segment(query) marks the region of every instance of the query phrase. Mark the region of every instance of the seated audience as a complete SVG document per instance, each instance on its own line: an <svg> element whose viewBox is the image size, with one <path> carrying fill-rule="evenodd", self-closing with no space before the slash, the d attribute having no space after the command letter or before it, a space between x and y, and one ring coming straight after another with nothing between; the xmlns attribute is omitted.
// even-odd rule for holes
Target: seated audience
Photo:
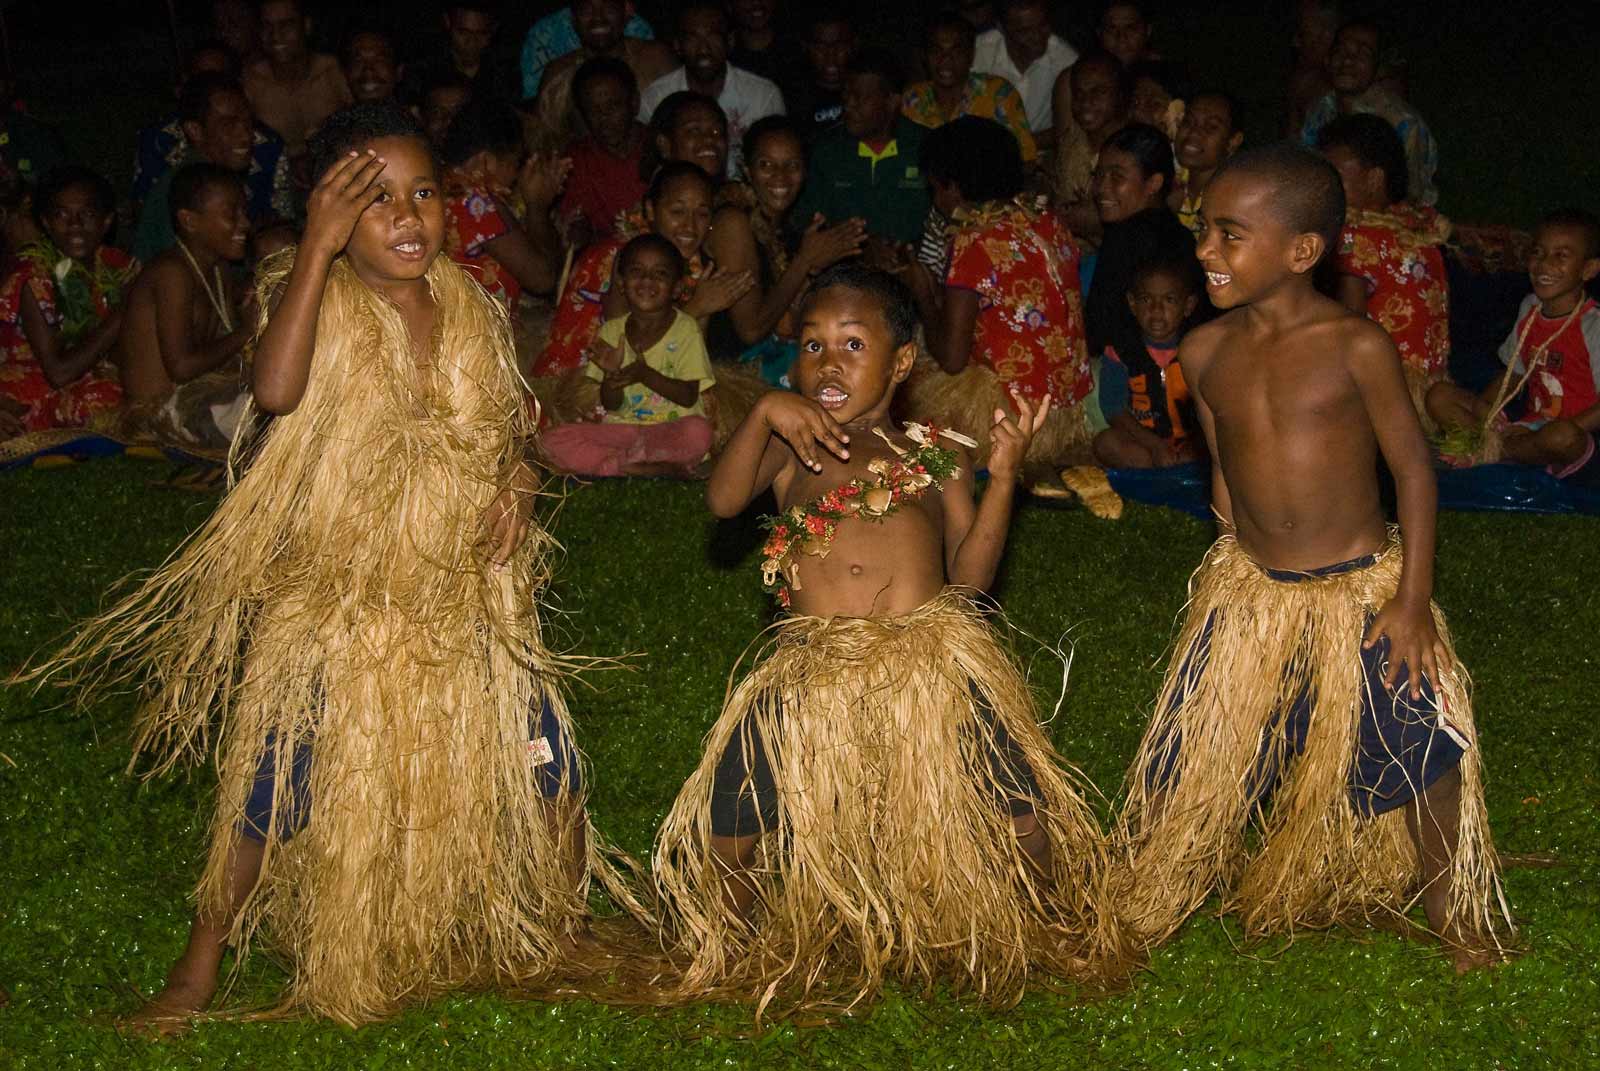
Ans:
<svg viewBox="0 0 1600 1071"><path fill-rule="evenodd" d="M244 409L245 392L239 357L258 328L253 288L240 295L230 291L223 264L244 259L249 230L243 187L236 172L208 163L190 163L179 169L173 179L169 198L176 243L147 264L127 293L122 334L123 433L131 438L215 453L227 450Z"/></svg>
<svg viewBox="0 0 1600 1071"><path fill-rule="evenodd" d="M384 102L395 98L402 73L393 42L388 35L374 29L363 29L349 36L341 55L341 69L354 101L358 103Z"/></svg>
<svg viewBox="0 0 1600 1071"><path fill-rule="evenodd" d="M580 122L572 106L571 83L578 67L591 58L607 56L621 60L633 71L637 85L645 87L679 65L675 54L662 43L623 35L628 13L624 0L577 0L572 7L572 17L578 40L577 49L561 56L548 65L539 86L535 114L546 135L564 147L581 135Z"/></svg>
<svg viewBox="0 0 1600 1071"><path fill-rule="evenodd" d="M18 264L20 250L44 237L44 233L33 211L33 190L14 172L0 169L0 278L7 276Z"/></svg>
<svg viewBox="0 0 1600 1071"><path fill-rule="evenodd" d="M902 112L906 118L925 127L934 128L967 114L996 120L1009 129L1018 142L1025 165L1033 163L1039 155L1019 91L1002 77L973 71L976 34L969 22L957 15L936 16L925 30L925 60L931 79L911 84L904 94Z"/></svg>
<svg viewBox="0 0 1600 1071"><path fill-rule="evenodd" d="M521 85L521 95L524 100L537 99L546 68L554 61L581 48L581 40L577 32L574 5L562 8L538 20L529 28L520 52L519 70ZM624 36L644 40L653 40L654 34L648 22L632 10L632 4L625 5Z"/></svg>
<svg viewBox="0 0 1600 1071"><path fill-rule="evenodd" d="M1058 77L1078 60L1077 51L1051 31L1047 0L1002 0L998 27L977 35L973 68L977 71L998 76L1010 82L1021 94L1029 127L1043 147L1053 142L1053 93Z"/></svg>
<svg viewBox="0 0 1600 1071"><path fill-rule="evenodd" d="M292 161L305 157L307 138L330 115L353 100L339 63L333 56L312 52L309 45L310 21L299 0L262 0L258 11L262 57L245 65L241 84L256 118L282 138ZM308 186L309 178L301 177Z"/></svg>
<svg viewBox="0 0 1600 1071"><path fill-rule="evenodd" d="M1334 264L1338 274L1338 298L1351 310L1366 315L1385 329L1398 349L1415 404L1426 420L1424 400L1429 388L1448 374L1450 292L1441 248L1450 235L1450 223L1433 209L1407 203L1407 167L1401 140L1384 119L1373 115L1356 114L1337 118L1319 132L1318 148L1341 175L1346 201L1346 220Z"/></svg>
<svg viewBox="0 0 1600 1071"><path fill-rule="evenodd" d="M720 186L726 176L729 145L727 121L715 99L688 90L669 95L656 109L649 124L648 139L642 159L641 174L653 176L655 169L668 161L688 162L700 167L716 186Z"/></svg>
<svg viewBox="0 0 1600 1071"><path fill-rule="evenodd" d="M1127 299L1135 276L1146 264L1159 260L1168 263L1194 257L1194 236L1181 224L1166 202L1175 171L1170 144L1159 130L1144 124L1130 124L1112 136L1101 150L1094 177L1092 194L1100 214L1103 236L1084 306L1089 352L1097 358L1109 348L1126 355L1139 352L1144 340Z"/></svg>
<svg viewBox="0 0 1600 1071"><path fill-rule="evenodd" d="M34 194L35 214L44 237L20 250L13 268L0 285L0 397L9 398L16 421L28 431L113 423L123 395L112 356L122 330L124 297L139 269L139 263L122 250L103 244L115 219L115 193L105 178L84 168L66 164L45 175Z"/></svg>
<svg viewBox="0 0 1600 1071"><path fill-rule="evenodd" d="M142 260L149 260L172 245L175 237L168 194L175 169L183 164L205 162L240 173L247 187L246 209L253 223L292 215L289 164L283 142L255 128L249 103L240 85L221 74L197 74L186 82L179 101L178 134L163 160L170 165L150 183L142 200L132 250Z"/></svg>
<svg viewBox="0 0 1600 1071"><path fill-rule="evenodd" d="M716 99L727 121L730 152L726 173L735 178L743 176L742 142L745 131L759 119L784 112L784 102L777 84L728 63L728 21L721 4L707 0L688 0L679 11L672 45L683 65L646 86L641 95L640 118L647 123L660 103L673 93L688 90Z"/></svg>
<svg viewBox="0 0 1600 1071"><path fill-rule="evenodd" d="M1099 380L1098 400L1108 427L1094 438L1093 449L1096 460L1106 467L1137 468L1166 467L1193 459L1204 448L1177 356L1179 342L1199 304L1202 282L1198 260L1192 254L1178 261L1152 260L1136 271L1126 299L1139 332L1141 345L1130 353L1107 347Z"/></svg>
<svg viewBox="0 0 1600 1071"><path fill-rule="evenodd" d="M451 123L454 118L472 97L472 90L468 82L450 71L431 76L422 86L417 102L412 108L436 152L441 148Z"/></svg>
<svg viewBox="0 0 1600 1071"><path fill-rule="evenodd" d="M728 57L729 63L778 84L786 102L790 101L790 87L803 76L809 64L803 48L795 36L780 29L778 22L778 0L732 0L728 8L733 27Z"/></svg>
<svg viewBox="0 0 1600 1071"><path fill-rule="evenodd" d="M712 427L705 414L703 393L716 382L696 319L674 306L674 293L686 270L679 247L658 234L646 234L631 239L616 256L616 275L626 312L601 326L584 375L599 382L600 421L567 423L548 429L540 444L551 465L559 471L591 476L693 476L712 446Z"/></svg>
<svg viewBox="0 0 1600 1071"><path fill-rule="evenodd" d="M1296 7L1296 21L1293 39L1294 65L1288 80L1288 106L1284 131L1285 137L1298 138L1304 126L1308 112L1319 99L1333 90L1329 72L1329 59L1342 18L1338 0L1298 0Z"/></svg>
<svg viewBox="0 0 1600 1071"><path fill-rule="evenodd" d="M1107 5L1103 11L1097 27L1098 47L1115 56L1128 69L1141 62L1158 61L1162 58L1152 47L1153 28L1142 6L1132 2L1114 2Z"/></svg>
<svg viewBox="0 0 1600 1071"><path fill-rule="evenodd" d="M1153 126L1174 139L1185 108L1188 90L1178 69L1172 64L1163 60L1142 60L1126 68L1131 91L1130 100L1130 120Z"/></svg>
<svg viewBox="0 0 1600 1071"><path fill-rule="evenodd" d="M180 112L175 110L152 124L140 129L137 135L131 192L134 219L138 219L140 206L156 180L179 165L187 148ZM198 75L215 74L236 82L240 73L239 60L229 47L218 40L201 41L189 53L187 64L175 88L175 103L180 100L189 81ZM281 155L281 141L263 130L257 130L258 142L276 143L279 150L274 159ZM288 195L286 166L284 194Z"/></svg>
<svg viewBox="0 0 1600 1071"><path fill-rule="evenodd" d="M565 164L525 153L521 120L515 108L501 99L471 101L453 120L440 155L446 224L444 252L466 269L515 319L522 291L547 292L555 286L563 253L550 213L565 175ZM520 219L513 200L521 202Z"/></svg>
<svg viewBox="0 0 1600 1071"><path fill-rule="evenodd" d="M706 328L707 347L714 360L761 359L762 376L775 386L787 386L787 371L794 355L797 328L790 315L809 278L835 262L861 252L866 226L857 218L826 226L820 217L796 221L791 211L800 196L806 173L805 149L797 126L786 116L774 116L758 121L746 134L747 179L722 189L705 248L720 269L750 273L755 284L726 310L711 317Z"/></svg>
<svg viewBox="0 0 1600 1071"><path fill-rule="evenodd" d="M964 116L928 134L922 163L942 212L956 221L948 272L937 280L919 262L907 274L925 329L927 350L937 367L921 361L906 389L906 415L954 429L978 439L978 464L986 458L995 411L1014 412L1014 396L1038 406L1047 395L1055 406L1029 446L1028 457L1032 462L1057 462L1088 437L1082 404L1093 386L1084 341L1077 253L1070 234L1055 214L1023 196L1023 166L1015 139L993 120Z"/></svg>
<svg viewBox="0 0 1600 1071"><path fill-rule="evenodd" d="M1061 79L1070 86L1070 109L1058 124L1052 188L1055 203L1079 241L1093 246L1100 236L1100 220L1091 193L1092 178L1103 144L1128 122L1133 87L1125 69L1111 53L1099 52L1082 57Z"/></svg>
<svg viewBox="0 0 1600 1071"><path fill-rule="evenodd" d="M1199 215L1200 200L1206 186L1223 162L1241 147L1244 135L1240 120L1240 105L1232 96L1218 91L1201 91L1188 101L1173 144L1177 165L1174 184L1168 200L1182 224L1198 237L1201 229Z"/></svg>
<svg viewBox="0 0 1600 1071"><path fill-rule="evenodd" d="M1536 230L1528 267L1533 293L1525 299L1499 354L1506 371L1478 395L1447 381L1435 385L1427 396L1427 410L1444 432L1441 449L1447 460L1459 465L1504 461L1544 467L1553 475L1592 487L1600 486L1600 464L1595 464L1596 435L1600 430L1600 306L1585 289L1600 273L1600 219L1585 210L1564 210L1547 215ZM1521 416L1513 421L1504 411L1508 403L1521 401Z"/></svg>
<svg viewBox="0 0 1600 1071"><path fill-rule="evenodd" d="M797 71L788 82L780 81L789 114L794 117L809 148L823 134L831 131L841 122L843 114L843 89L846 70L856 50L856 36L850 17L841 7L825 7L811 17L804 45L807 64L804 71Z"/></svg>
<svg viewBox="0 0 1600 1071"><path fill-rule="evenodd" d="M1320 130L1339 115L1376 114L1395 128L1404 146L1408 165L1408 187L1412 203L1429 207L1438 201L1434 178L1437 167L1437 149L1429 128L1410 104L1376 84L1383 41L1375 23L1352 20L1339 29L1329 60L1329 73L1332 90L1310 106L1301 130L1301 141L1314 148Z"/></svg>
<svg viewBox="0 0 1600 1071"><path fill-rule="evenodd" d="M515 66L493 46L499 22L493 0L446 0L442 17L443 39L406 64L407 99L420 102L428 87L446 82L460 82L473 95L481 99L522 100L521 76Z"/></svg>
<svg viewBox="0 0 1600 1071"><path fill-rule="evenodd" d="M641 172L649 131L635 118L639 111L639 92L631 70L622 61L609 57L598 57L585 62L574 74L572 93L587 134L571 145L568 153L573 165L557 212L569 244L581 247L595 239L615 236L620 215L640 202L648 184Z"/></svg>
<svg viewBox="0 0 1600 1071"><path fill-rule="evenodd" d="M803 220L819 214L829 224L860 217L873 237L892 243L917 243L931 204L919 162L925 129L900 115L903 83L898 65L885 51L865 50L853 57L845 81L845 105L843 127L821 137L813 148L804 190L797 211Z"/></svg>

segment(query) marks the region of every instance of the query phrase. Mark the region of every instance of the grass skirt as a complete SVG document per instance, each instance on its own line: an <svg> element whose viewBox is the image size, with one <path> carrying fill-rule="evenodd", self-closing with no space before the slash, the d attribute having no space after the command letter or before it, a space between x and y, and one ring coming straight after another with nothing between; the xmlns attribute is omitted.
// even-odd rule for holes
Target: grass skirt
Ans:
<svg viewBox="0 0 1600 1071"><path fill-rule="evenodd" d="M1108 900L1105 844L1079 787L1079 777L1057 755L1039 726L1024 677L976 608L963 596L947 593L908 615L884 619L793 617L776 624L749 676L733 688L699 766L680 793L659 835L653 864L669 941L689 960L681 984L688 994L711 994L785 1004L855 1003L873 996L887 978L927 988L937 980L996 1004L1013 1003L1037 972L1094 983L1119 980L1133 963L1132 946ZM722 905L722 870L711 851L711 805L717 760L749 714L766 745L779 803L777 826L763 839L752 875L760 888L753 926ZM1003 725L1031 768L1039 788L1036 813L1054 848L1050 887L1034 879L986 763L996 724ZM976 713L974 692L993 713L992 721Z"/></svg>
<svg viewBox="0 0 1600 1071"><path fill-rule="evenodd" d="M1150 726L1132 766L1121 835L1129 860L1118 902L1143 937L1154 942L1170 934L1216 889L1251 937L1329 925L1395 921L1417 891L1421 867L1405 824L1407 805L1367 819L1351 804L1348 779L1357 751L1365 682L1360 650L1368 620L1398 588L1403 553L1396 541L1368 568L1292 583L1271 579L1228 535L1218 540L1191 581L1188 609ZM1455 857L1449 919L1462 931L1496 943L1510 931L1485 809L1467 676L1458 664L1436 684L1452 724L1471 745L1460 758L1459 849ZM1291 758L1276 719L1307 686L1313 697L1304 753ZM1266 735L1272 742L1267 760L1283 773L1265 804L1254 805L1248 786ZM1186 656L1200 640L1209 617L1213 622L1204 674L1186 681ZM1167 788L1152 785L1146 773L1170 758L1167 741L1181 741ZM1451 644L1443 616L1434 608L1435 626L1447 647ZM1246 835L1252 816L1261 824L1259 840Z"/></svg>
<svg viewBox="0 0 1600 1071"><path fill-rule="evenodd" d="M1015 407L999 377L989 367L972 363L955 375L946 374L930 359L920 356L896 403L903 419L935 424L973 437L979 444L973 455L976 466L981 468L988 462L989 434L997 408L1014 415ZM1083 403L1071 404L1054 398L1051 413L1030 444L1025 460L1028 464L1056 466L1087 458L1084 451L1091 439Z"/></svg>
<svg viewBox="0 0 1600 1071"><path fill-rule="evenodd" d="M234 927L241 952L259 930L286 960L292 977L278 1012L314 1012L350 1025L385 1017L403 1002L482 981L523 978L549 969L587 910L566 869L566 826L549 822L530 756L530 722L547 699L566 728L557 661L542 643L536 601L553 543L537 522L503 573L489 568L480 514L509 483L531 433L505 316L461 269L441 256L427 274L438 308L432 368L417 369L399 311L361 283L344 261L335 262L321 309L309 385L300 407L266 426L247 470L208 520L154 575L87 627L40 674L87 686L131 680L145 689L135 726L135 754L154 753L156 772L215 753L219 782L209 857L198 891L200 910L225 917L228 860L263 751L277 759L273 829L286 828L293 749L312 745L308 824L291 837L268 837L261 878ZM265 295L281 284L290 262L283 258L261 283Z"/></svg>

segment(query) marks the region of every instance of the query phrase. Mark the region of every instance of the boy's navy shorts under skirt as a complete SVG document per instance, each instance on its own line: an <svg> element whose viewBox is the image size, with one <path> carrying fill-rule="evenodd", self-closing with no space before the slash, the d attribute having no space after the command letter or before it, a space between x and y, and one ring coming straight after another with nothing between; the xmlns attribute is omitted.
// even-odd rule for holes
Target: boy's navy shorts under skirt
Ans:
<svg viewBox="0 0 1600 1071"><path fill-rule="evenodd" d="M756 835L776 828L779 820L779 800L766 748L753 712L745 716L721 754L714 774L711 814L713 834L722 838ZM987 769L970 771L974 779L986 782L998 806L1015 818L1034 813L1040 793L1037 780L1019 744L993 715L985 700L973 689L975 720L984 727L979 745L985 753Z"/></svg>
<svg viewBox="0 0 1600 1071"><path fill-rule="evenodd" d="M1410 698L1410 666L1401 666L1392 693L1384 684L1391 643L1386 635L1370 648L1361 649L1364 696L1357 745L1349 776L1351 805L1363 816L1376 816L1405 805L1458 765L1464 749L1439 725L1436 694L1431 682L1423 678L1420 699ZM1311 695L1303 690L1267 731L1283 733L1288 753L1296 757L1304 751L1312 713ZM1208 617L1199 637L1183 659L1174 705L1180 704L1204 676L1213 620ZM1155 750L1156 757L1146 771L1146 786L1155 791L1173 782L1182 736L1175 731ZM1264 738L1256 767L1247 781L1252 801L1259 802L1269 795L1283 772L1270 766L1270 740ZM1363 569L1375 563L1377 557L1370 555L1307 572L1264 569L1273 580L1291 583Z"/></svg>
<svg viewBox="0 0 1600 1071"><path fill-rule="evenodd" d="M577 753L556 715L548 695L541 693L538 718L529 717L529 761L535 763L539 790L544 798L552 799L564 792L577 793L582 787ZM271 820L276 774L275 734L269 734L259 759L252 789L246 801L244 819L238 827L240 833L258 841L265 841ZM303 741L294 747L288 786L289 798L279 810L277 827L283 839L288 839L305 827L312 807L310 784L313 742ZM546 746L550 757L543 762Z"/></svg>

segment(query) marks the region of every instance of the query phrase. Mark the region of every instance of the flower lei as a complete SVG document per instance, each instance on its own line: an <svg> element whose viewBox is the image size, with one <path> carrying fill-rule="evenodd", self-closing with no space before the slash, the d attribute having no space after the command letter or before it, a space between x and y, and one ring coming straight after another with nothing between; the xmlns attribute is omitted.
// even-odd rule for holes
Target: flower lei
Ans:
<svg viewBox="0 0 1600 1071"><path fill-rule="evenodd" d="M19 255L31 263L41 276L50 280L55 288L57 313L61 318L60 334L68 346L75 344L109 312L121 304L124 288L130 283L133 271L109 263L100 249L96 251L92 267L88 267L62 254L47 237L23 247Z"/></svg>
<svg viewBox="0 0 1600 1071"><path fill-rule="evenodd" d="M827 557L840 522L853 517L876 522L897 511L904 501L918 499L930 487L939 488L943 481L960 473L955 452L936 444L941 437L970 446L977 445L967 437L933 426L907 423L907 435L919 445L911 451L898 446L880 427L873 430L896 453L894 458L875 458L868 463L869 478L857 477L807 502L762 520L769 534L763 546L762 585L786 610L791 604L790 590L800 590L797 555Z"/></svg>

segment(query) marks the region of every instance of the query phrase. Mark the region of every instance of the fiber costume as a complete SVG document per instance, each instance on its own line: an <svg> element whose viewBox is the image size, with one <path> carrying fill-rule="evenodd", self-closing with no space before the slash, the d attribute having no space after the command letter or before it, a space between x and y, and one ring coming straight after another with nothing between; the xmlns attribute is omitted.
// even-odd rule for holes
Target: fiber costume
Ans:
<svg viewBox="0 0 1600 1071"><path fill-rule="evenodd" d="M1091 981L1114 979L1127 970L1133 950L1107 896L1107 855L1074 773L1056 754L1035 719L1033 703L1021 671L970 599L949 589L912 613L886 618L789 617L772 626L749 674L732 689L698 767L680 793L657 840L653 865L665 920L677 947L689 957L681 984L687 993L717 993L753 999L763 1011L770 1002L855 1004L873 996L887 978L927 987L939 979L997 1005L1016 1001L1035 972ZM712 852L711 837L764 832L750 876L759 891L751 924L723 905L723 867ZM1034 877L1011 819L1034 813L1054 848L1048 884Z"/></svg>
<svg viewBox="0 0 1600 1071"><path fill-rule="evenodd" d="M1419 863L1405 826L1406 805L1452 768L1460 771L1459 837L1448 916L1454 925L1497 946L1512 932L1486 818L1467 674L1457 666L1412 702L1403 671L1392 695L1381 684L1388 640L1363 653L1365 627L1398 588L1403 554L1396 540L1374 555L1304 574L1264 570L1229 535L1219 539L1191 580L1188 612L1150 725L1131 768L1123 831L1129 858L1120 903L1143 938L1154 942L1170 934L1216 888L1251 936L1364 921L1406 910L1419 879ZM1245 839L1251 817L1261 819L1260 844ZM1449 647L1443 616L1434 608L1435 625Z"/></svg>
<svg viewBox="0 0 1600 1071"><path fill-rule="evenodd" d="M157 773L216 748L219 783L209 860L197 892L202 910L225 912L229 840L242 831L268 835L261 879L235 926L241 946L261 929L290 964L291 981L278 1012L314 1012L350 1025L385 1017L403 1003L461 985L536 977L559 959L559 943L584 921L585 905L565 871L565 825L550 822L540 774L558 747L568 770L549 802L582 806L564 704L554 684L560 668L541 640L536 601L552 540L536 523L503 573L488 567L479 517L509 482L531 430L505 316L464 271L441 256L427 272L438 310L432 367L415 365L401 314L336 261L323 298L309 383L300 407L266 426L247 470L204 526L154 575L77 637L44 672L86 683L134 679L149 688L136 720L135 752L155 752ZM290 252L264 272L263 294L284 281ZM272 781L263 810L262 776Z"/></svg>

